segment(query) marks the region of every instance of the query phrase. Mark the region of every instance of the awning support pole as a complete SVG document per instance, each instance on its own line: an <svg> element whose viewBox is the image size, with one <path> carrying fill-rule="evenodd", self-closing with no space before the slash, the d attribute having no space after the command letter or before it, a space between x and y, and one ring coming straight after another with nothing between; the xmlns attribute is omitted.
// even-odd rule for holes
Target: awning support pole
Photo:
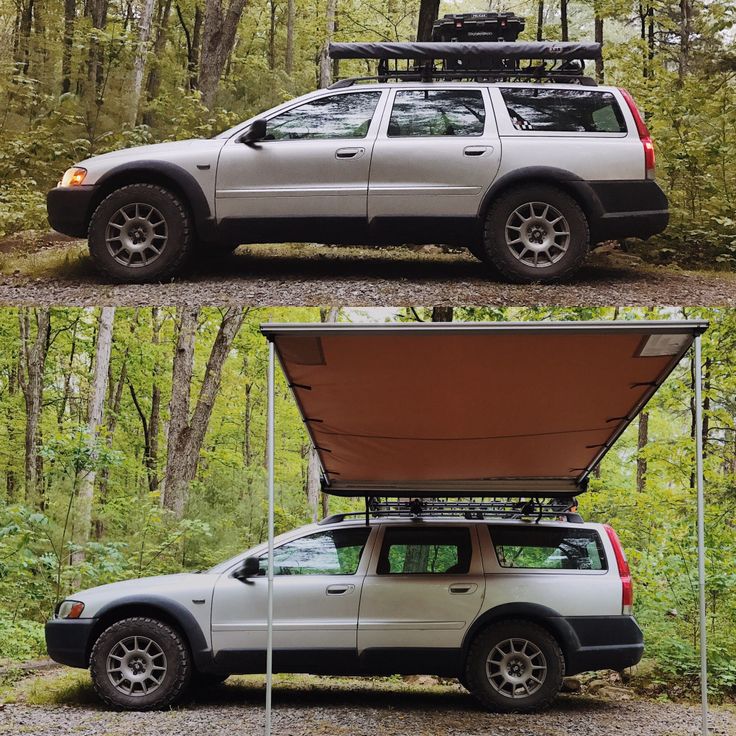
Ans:
<svg viewBox="0 0 736 736"><path fill-rule="evenodd" d="M702 380L701 357L701 335L696 335L694 342L695 424L696 456L697 526L699 603L700 645L701 675L702 731L703 736L708 736L708 709L706 623L705 572L704 497L702 414Z"/></svg>
<svg viewBox="0 0 736 736"><path fill-rule="evenodd" d="M273 555L274 539L274 398L275 394L274 383L274 343L269 341L268 379L267 444L267 477L268 499L268 523L267 614L266 671L265 736L271 736L272 685L273 671L273 589L274 567Z"/></svg>

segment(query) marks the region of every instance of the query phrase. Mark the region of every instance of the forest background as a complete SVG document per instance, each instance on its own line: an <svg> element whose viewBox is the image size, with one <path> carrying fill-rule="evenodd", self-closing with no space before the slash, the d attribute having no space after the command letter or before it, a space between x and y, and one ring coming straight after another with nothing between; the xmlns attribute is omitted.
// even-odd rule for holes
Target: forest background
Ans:
<svg viewBox="0 0 736 736"><path fill-rule="evenodd" d="M0 0L0 183L0 236L22 230L47 228L44 196L68 166L91 155L122 147L174 139L209 136L267 108L344 76L372 71L361 62L332 63L324 52L330 40L426 40L439 12L509 10L528 18L524 38L598 40L604 44L604 59L594 69L599 80L628 87L642 107L657 144L659 179L671 199L672 219L667 233L645 248L627 244L647 259L699 268L730 269L736 266L736 53L734 46L735 5L729 0L514 0L503 3L479 0L209 0Z"/></svg>
<svg viewBox="0 0 736 736"><path fill-rule="evenodd" d="M257 328L263 321L454 320L546 320L705 317L713 323L703 339L704 404L703 423L707 509L707 613L712 694L728 698L736 692L736 310L546 309L432 309L387 310L119 308L0 308L0 659L17 660L43 655L43 624L57 600L73 590L126 578L206 568L263 540L266 533L265 420L267 343ZM580 497L585 519L612 524L622 538L634 572L637 617L645 632L652 688L663 694L683 695L698 688L698 630L695 515L693 365L691 357L684 359L634 424L621 437L593 477L590 491ZM321 496L317 464L287 385L279 374L276 393L276 527L278 533L352 506L355 501Z"/></svg>

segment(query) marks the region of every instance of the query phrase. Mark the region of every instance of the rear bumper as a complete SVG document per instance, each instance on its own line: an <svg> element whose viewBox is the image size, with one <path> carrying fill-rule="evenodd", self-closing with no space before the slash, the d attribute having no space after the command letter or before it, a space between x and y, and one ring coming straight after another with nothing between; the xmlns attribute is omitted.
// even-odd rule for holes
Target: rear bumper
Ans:
<svg viewBox="0 0 736 736"><path fill-rule="evenodd" d="M592 616L588 617L569 617L564 619L571 628L577 641L566 652L566 674L572 675L582 672L603 669L621 670L636 664L641 660L644 649L643 633L632 616Z"/></svg>
<svg viewBox="0 0 736 736"><path fill-rule="evenodd" d="M587 188L587 192L579 192L583 199L592 199L590 223L591 229L591 243L628 237L634 237L645 239L661 232L666 228L669 220L669 205L666 195L654 180L635 180L633 181L610 181L570 182L574 189Z"/></svg>
<svg viewBox="0 0 736 736"><path fill-rule="evenodd" d="M54 230L70 236L84 238L87 234L92 205L97 190L97 186L76 186L74 187L57 187L49 191L47 195L47 212L49 223Z"/></svg>
<svg viewBox="0 0 736 736"><path fill-rule="evenodd" d="M59 663L74 667L83 668L88 667L88 657L90 649L92 632L97 621L96 619L53 619L46 622L45 629L46 646L50 658Z"/></svg>

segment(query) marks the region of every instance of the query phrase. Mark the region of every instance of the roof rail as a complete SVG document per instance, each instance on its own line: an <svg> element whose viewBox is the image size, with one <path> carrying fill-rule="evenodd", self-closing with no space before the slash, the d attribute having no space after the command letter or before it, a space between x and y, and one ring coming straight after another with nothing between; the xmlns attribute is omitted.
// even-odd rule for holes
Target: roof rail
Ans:
<svg viewBox="0 0 736 736"><path fill-rule="evenodd" d="M351 59L378 60L376 76L356 77L336 82L331 88L347 87L359 81L434 81L439 80L504 81L565 82L594 86L596 81L584 75L585 61L601 58L601 45L596 43L556 42L515 42L497 41L463 42L332 43L329 47L329 56L334 59Z"/></svg>
<svg viewBox="0 0 736 736"><path fill-rule="evenodd" d="M498 519L517 519L537 523L544 519L559 520L563 519L571 523L583 523L583 519L577 511L577 499L571 496L546 499L537 497L525 498L445 498L417 498L411 499L399 498L365 497L366 507L365 512L347 512L334 514L321 520L318 525L338 523L352 517L364 517L367 525L371 519L405 518L417 521L424 517L439 518L461 518L469 520Z"/></svg>

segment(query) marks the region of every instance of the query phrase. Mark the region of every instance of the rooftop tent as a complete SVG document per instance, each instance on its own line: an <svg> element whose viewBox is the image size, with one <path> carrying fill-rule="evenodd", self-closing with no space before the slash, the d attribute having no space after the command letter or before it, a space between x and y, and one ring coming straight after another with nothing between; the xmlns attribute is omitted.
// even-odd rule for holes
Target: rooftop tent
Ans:
<svg viewBox="0 0 736 736"><path fill-rule="evenodd" d="M702 454L701 335L708 327L707 321L667 321L490 323L350 324L264 324L260 328L269 341L268 386L268 594L265 734L270 736L273 656L274 410L275 363L277 355L322 465L324 491L347 496L379 495L405 498L465 496L566 495L584 490L589 474L693 345L694 367L698 560L702 719L702 735L708 733L704 550L704 500Z"/></svg>
<svg viewBox="0 0 736 736"><path fill-rule="evenodd" d="M264 325L261 330L272 341L322 464L325 492L340 495L420 496L441 493L463 496L491 493L568 494L583 491L589 474L668 375L706 325L701 322L648 322L493 323L384 325L314 324Z"/></svg>

